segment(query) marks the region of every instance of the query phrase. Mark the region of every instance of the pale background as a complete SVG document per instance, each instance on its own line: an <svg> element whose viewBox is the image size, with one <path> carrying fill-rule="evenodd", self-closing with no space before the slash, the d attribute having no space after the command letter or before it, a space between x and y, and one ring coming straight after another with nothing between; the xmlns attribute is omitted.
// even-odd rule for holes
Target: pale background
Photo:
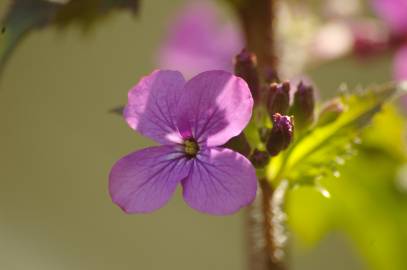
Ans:
<svg viewBox="0 0 407 270"><path fill-rule="evenodd" d="M140 15L136 19L127 13L119 13L102 23L89 36L73 26L60 33L53 28L33 33L16 50L0 79L0 270L69 270L74 269L93 270L116 269L120 270L143 269L206 270L245 269L245 261L243 212L228 217L212 217L195 212L186 205L178 192L169 205L154 214L126 216L110 201L107 188L107 177L112 164L123 155L152 143L129 129L121 118L107 112L111 108L125 103L127 90L143 75L147 74L155 67L152 60L165 31L166 24L183 1L143 0ZM347 240L334 233L326 239L314 251L304 250L294 243L291 261L293 270L312 269L363 269L362 265ZM341 81L332 75L344 64L340 64L323 71L324 75L331 73L332 80L320 81L321 85L330 86ZM0 11L4 11L6 0L0 0Z"/></svg>

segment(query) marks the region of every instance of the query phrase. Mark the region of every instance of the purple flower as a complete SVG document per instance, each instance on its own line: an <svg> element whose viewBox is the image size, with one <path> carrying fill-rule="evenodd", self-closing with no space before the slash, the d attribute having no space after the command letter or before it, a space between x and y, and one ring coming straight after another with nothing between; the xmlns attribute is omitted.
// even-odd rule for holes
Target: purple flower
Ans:
<svg viewBox="0 0 407 270"><path fill-rule="evenodd" d="M407 0L372 0L373 7L378 15L387 23L389 27L392 31L396 42L396 46L401 46L397 52L395 57L394 64L394 76L396 80L406 80L407 78L407 12Z"/></svg>
<svg viewBox="0 0 407 270"><path fill-rule="evenodd" d="M218 215L231 214L254 200L257 188L257 182L254 168L244 156L229 149L220 147L233 137L241 133L251 118L253 100L248 87L244 80L225 71L208 71L200 74L186 82L181 73L176 71L158 70L142 79L128 94L128 103L124 111L124 117L131 128L161 144L161 146L150 147L132 153L119 160L112 168L109 178L109 190L113 201L128 213L144 213L154 211L167 203L179 183L183 186L183 196L188 205L201 212Z"/></svg>
<svg viewBox="0 0 407 270"><path fill-rule="evenodd" d="M389 26L395 34L407 34L407 0L372 0L372 5L376 12Z"/></svg>
<svg viewBox="0 0 407 270"><path fill-rule="evenodd" d="M242 35L236 25L230 22L223 24L214 5L206 0L204 1L196 1L185 8L178 17L171 27L167 38L164 42L159 54L158 61L162 68L179 70L189 78L203 71L217 69L233 71L233 57L239 53L244 46Z"/></svg>

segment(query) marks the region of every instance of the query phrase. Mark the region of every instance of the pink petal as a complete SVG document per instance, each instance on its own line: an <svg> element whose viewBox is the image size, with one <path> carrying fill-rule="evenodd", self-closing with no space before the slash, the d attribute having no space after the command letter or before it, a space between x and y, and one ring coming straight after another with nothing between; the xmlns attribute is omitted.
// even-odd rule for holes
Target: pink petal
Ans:
<svg viewBox="0 0 407 270"><path fill-rule="evenodd" d="M128 103L124 111L124 117L130 127L144 135L160 143L165 144L171 142L180 142L180 137L174 122L175 116L175 108L177 108L179 97L183 90L185 84L185 80L180 72L176 71L161 70L157 70L145 77L135 86L128 92Z"/></svg>
<svg viewBox="0 0 407 270"><path fill-rule="evenodd" d="M249 161L243 156L231 150L224 148L210 148L201 154L194 160L194 164L189 177L182 181L184 198L190 207L205 213L219 215L224 215L233 213L252 202L256 195L257 185L255 170Z"/></svg>
<svg viewBox="0 0 407 270"><path fill-rule="evenodd" d="M188 175L191 166L190 161L187 160L182 153L176 151L175 147L171 146L157 146L143 149L130 154L119 160L113 167L109 176L109 189L112 200L127 213L144 213L153 211L165 205L175 190L178 183Z"/></svg>
<svg viewBox="0 0 407 270"><path fill-rule="evenodd" d="M184 92L179 102L178 107L177 122L179 130L184 137L191 136L195 138L200 144L205 144L208 146L217 146L222 145L228 141L232 137L239 135L248 123L251 117L253 104L253 100L249 88L244 80L226 71L207 71L196 76L186 83Z"/></svg>
<svg viewBox="0 0 407 270"><path fill-rule="evenodd" d="M406 46L402 48L396 53L394 64L394 69L395 79L399 81L406 80L407 80L407 46Z"/></svg>
<svg viewBox="0 0 407 270"><path fill-rule="evenodd" d="M407 33L407 0L373 0L372 4L376 12L390 27L393 31L400 34Z"/></svg>

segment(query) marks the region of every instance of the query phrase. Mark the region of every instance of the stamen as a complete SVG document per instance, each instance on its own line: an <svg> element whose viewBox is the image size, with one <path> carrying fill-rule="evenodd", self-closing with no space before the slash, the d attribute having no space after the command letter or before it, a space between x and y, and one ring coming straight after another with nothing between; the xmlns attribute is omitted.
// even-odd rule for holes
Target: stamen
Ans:
<svg viewBox="0 0 407 270"><path fill-rule="evenodd" d="M200 149L198 144L195 139L191 138L184 140L184 151L187 156L187 157L191 158L195 157L198 153Z"/></svg>

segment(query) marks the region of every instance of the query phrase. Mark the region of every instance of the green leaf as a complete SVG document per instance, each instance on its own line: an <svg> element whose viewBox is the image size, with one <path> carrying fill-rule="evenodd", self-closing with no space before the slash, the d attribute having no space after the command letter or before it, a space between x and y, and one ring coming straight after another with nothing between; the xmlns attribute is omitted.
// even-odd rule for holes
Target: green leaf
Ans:
<svg viewBox="0 0 407 270"><path fill-rule="evenodd" d="M341 97L345 110L337 120L330 124L312 129L306 134L301 134L294 142L280 162L276 162L270 166L269 173L269 177L278 181L283 177L293 182L313 183L316 180L332 173L337 176L339 175L338 167L344 164L346 160L355 154L354 148L354 144L360 141L358 136L363 129L370 123L372 118L381 110L383 103L393 96L396 91L396 86L392 84L376 87L371 87L360 93L346 94Z"/></svg>
<svg viewBox="0 0 407 270"><path fill-rule="evenodd" d="M335 179L332 175L320 180L319 184L325 187L330 193L330 198L323 198L313 186L298 186L289 193L287 205L288 218L290 227L301 241L313 246L330 231L340 231L351 240L359 254L363 256L370 269L379 270L385 270L389 269L400 270L407 269L407 261L404 256L407 245L407 178L405 174L407 157L404 138L405 126L404 119L399 115L394 107L386 106L381 114L374 118L372 125L368 127L361 134L362 144L354 146L359 153L344 166L339 168L340 177Z"/></svg>
<svg viewBox="0 0 407 270"><path fill-rule="evenodd" d="M251 120L245 129L244 132L250 145L252 149L265 150L265 147L264 142L261 141L260 130L263 128L271 128L272 126L271 122L268 116L268 114L264 107L256 107L253 111Z"/></svg>
<svg viewBox="0 0 407 270"><path fill-rule="evenodd" d="M60 27L64 27L71 23L77 23L85 30L89 29L97 20L103 18L113 10L122 9L129 9L136 13L138 8L139 0L13 0L0 24L3 30L0 36L0 69L2 68L12 52L23 38L33 30L41 29L50 25L56 25Z"/></svg>

